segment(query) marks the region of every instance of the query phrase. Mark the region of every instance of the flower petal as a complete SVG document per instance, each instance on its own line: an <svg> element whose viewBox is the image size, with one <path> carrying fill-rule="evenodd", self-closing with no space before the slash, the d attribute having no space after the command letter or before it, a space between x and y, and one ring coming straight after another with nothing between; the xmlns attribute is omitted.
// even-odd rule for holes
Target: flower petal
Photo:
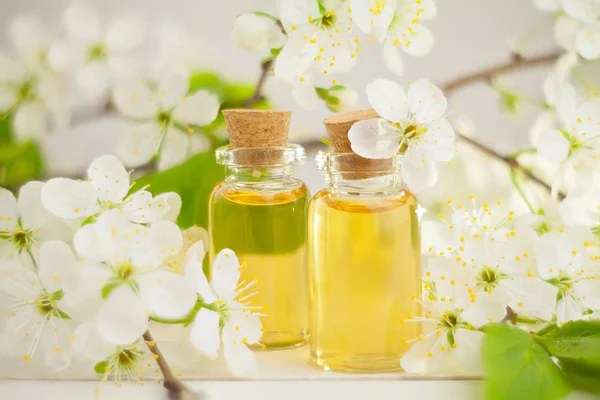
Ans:
<svg viewBox="0 0 600 400"><path fill-rule="evenodd" d="M144 265L150 267L160 267L168 257L179 253L183 245L182 233L178 226L173 222L164 220L159 220L151 225L149 232L142 245L137 251L130 251L130 255L133 262L137 265Z"/></svg>
<svg viewBox="0 0 600 400"><path fill-rule="evenodd" d="M511 300L509 304L517 313L535 317L551 322L554 312L558 289L554 286L538 278L523 278L516 277L502 281L502 285L506 288L511 295Z"/></svg>
<svg viewBox="0 0 600 400"><path fill-rule="evenodd" d="M349 130L348 137L351 143L351 147L354 152L359 155L366 158L377 159L389 158L396 154L400 145L400 136L392 130L386 128L386 121L381 119L369 119L356 122Z"/></svg>
<svg viewBox="0 0 600 400"><path fill-rule="evenodd" d="M572 250L566 242L558 234L550 233L541 237L535 247L535 252L538 268L538 272L540 277L545 280L551 279L557 277L561 270L564 270L569 264L572 256L571 252Z"/></svg>
<svg viewBox="0 0 600 400"><path fill-rule="evenodd" d="M419 79L409 86L407 98L410 110L418 121L432 122L442 118L447 108L447 101L441 90L427 79Z"/></svg>
<svg viewBox="0 0 600 400"><path fill-rule="evenodd" d="M585 27L577 32L575 40L578 53L583 57L589 60L594 60L600 58L600 23L595 23L595 24Z"/></svg>
<svg viewBox="0 0 600 400"><path fill-rule="evenodd" d="M86 95L93 98L107 95L111 82L111 72L107 64L99 61L95 61L86 64L81 68L75 71L74 75L74 79L78 86L83 92Z"/></svg>
<svg viewBox="0 0 600 400"><path fill-rule="evenodd" d="M392 122L397 122L405 118L408 114L409 109L405 92L399 85L391 81L383 79L376 79L375 81L367 85L366 91L370 104L381 117Z"/></svg>
<svg viewBox="0 0 600 400"><path fill-rule="evenodd" d="M188 124L200 126L207 125L214 121L217 116L220 106L219 98L215 95L205 90L200 90L184 98L182 102L177 105L172 115L175 120Z"/></svg>
<svg viewBox="0 0 600 400"><path fill-rule="evenodd" d="M141 44L143 41L145 33L145 26L143 20L138 17L132 16L115 20L108 28L106 34L105 42L110 51L121 52L127 52L131 51Z"/></svg>
<svg viewBox="0 0 600 400"><path fill-rule="evenodd" d="M38 273L41 281L46 289L53 292L63 289L67 294L72 291L75 292L78 284L78 267L77 262L70 247L65 243L61 241L50 241L43 244L40 250L40 264Z"/></svg>
<svg viewBox="0 0 600 400"><path fill-rule="evenodd" d="M68 33L71 37L79 42L89 44L98 42L101 40L102 28L99 18L90 8L80 5L72 5L66 10L63 22Z"/></svg>
<svg viewBox="0 0 600 400"><path fill-rule="evenodd" d="M163 271L158 271L142 276L139 281L140 287L140 296L145 307L154 315L164 318L175 319L185 317L194 306L197 298L196 293L191 283L186 280L183 276Z"/></svg>
<svg viewBox="0 0 600 400"><path fill-rule="evenodd" d="M70 340L72 333L72 329L66 320L58 318L52 318L47 321L42 338L43 346L45 354L45 365L56 371L62 370L68 367L71 363Z"/></svg>
<svg viewBox="0 0 600 400"><path fill-rule="evenodd" d="M178 218L182 205L182 200L178 193L172 192L166 192L168 193L163 193L155 197L155 201L159 203L166 203L168 206L168 211L164 213L161 217L161 219L175 222Z"/></svg>
<svg viewBox="0 0 600 400"><path fill-rule="evenodd" d="M396 46L394 46L393 41L389 39L385 41L383 48L383 58L385 66L392 72L398 76L402 76L404 72L403 63Z"/></svg>
<svg viewBox="0 0 600 400"><path fill-rule="evenodd" d="M558 163L567 158L570 148L570 143L561 132L555 129L550 129L541 133L541 134L538 140L538 150L541 156L550 162Z"/></svg>
<svg viewBox="0 0 600 400"><path fill-rule="evenodd" d="M481 347L484 336L483 332L473 330L457 329L454 334L456 348L452 350L460 364L467 370L470 372L481 372L483 367L481 357Z"/></svg>
<svg viewBox="0 0 600 400"><path fill-rule="evenodd" d="M411 191L418 192L424 189L431 187L436 183L438 174L436 165L433 161L429 161L421 157L418 162L414 163L410 160L410 154L417 154L409 148L402 162L401 169L402 179Z"/></svg>
<svg viewBox="0 0 600 400"><path fill-rule="evenodd" d="M107 342L99 333L96 324L92 321L81 323L74 331L73 348L76 352L93 361L101 361L105 359L115 351L115 346Z"/></svg>
<svg viewBox="0 0 600 400"><path fill-rule="evenodd" d="M96 209L96 200L97 192L89 182L84 182L63 178L55 178L48 181L43 187L41 191L41 199L44 206L51 212L59 217L67 219L84 218L92 214Z"/></svg>
<svg viewBox="0 0 600 400"><path fill-rule="evenodd" d="M157 125L150 123L133 127L124 137L117 147L117 153L119 157L127 166L136 167L148 163L157 153L162 133Z"/></svg>
<svg viewBox="0 0 600 400"><path fill-rule="evenodd" d="M314 87L310 84L298 84L293 86L292 87L292 96L298 105L299 105L304 109L308 111L312 111L316 108L318 96L317 95Z"/></svg>
<svg viewBox="0 0 600 400"><path fill-rule="evenodd" d="M108 299L104 303L99 310L96 319L98 329L102 337L110 343L118 345L127 345L136 341L148 328L148 318L145 312L143 304L139 297L135 295L129 287L125 286L121 286L113 291Z"/></svg>
<svg viewBox="0 0 600 400"><path fill-rule="evenodd" d="M236 288L240 275L240 263L235 253L229 249L223 249L218 254L213 264L212 269L211 284L219 298L224 301L227 302L235 298L236 294L235 288Z"/></svg>
<svg viewBox="0 0 600 400"><path fill-rule="evenodd" d="M234 375L243 377L252 376L256 374L258 370L258 365L255 357L252 351L244 343L233 336L235 331L235 330L225 328L223 331L223 339L224 357L229 369Z"/></svg>
<svg viewBox="0 0 600 400"><path fill-rule="evenodd" d="M578 22L567 16L559 16L556 20L555 24L554 29L556 40L559 45L560 46L568 51L575 51L575 39L579 24Z"/></svg>
<svg viewBox="0 0 600 400"><path fill-rule="evenodd" d="M557 318L557 324L562 325L570 321L577 320L582 317L582 309L572 296L565 296L558 302L556 310Z"/></svg>
<svg viewBox="0 0 600 400"><path fill-rule="evenodd" d="M46 112L44 106L38 102L27 102L20 105L14 115L13 127L16 138L20 141L26 141L31 139L36 140L40 140L47 130Z"/></svg>
<svg viewBox="0 0 600 400"><path fill-rule="evenodd" d="M132 222L145 224L146 223L152 223L161 219L169 210L168 197L164 196L158 196L154 199L151 193L145 190L139 190L126 198L122 209L129 217Z"/></svg>
<svg viewBox="0 0 600 400"><path fill-rule="evenodd" d="M113 97L116 108L125 115L138 119L148 119L153 118L159 113L159 103L157 97L144 82L129 81L120 85L115 89Z"/></svg>
<svg viewBox="0 0 600 400"><path fill-rule="evenodd" d="M203 260L205 256L205 250L203 241L198 241L189 249L186 255L185 274L186 279L190 281L194 286L196 291L201 297L206 304L211 304L217 301L217 298L210 286L203 270Z"/></svg>
<svg viewBox="0 0 600 400"><path fill-rule="evenodd" d="M88 169L87 173L91 184L96 190L97 198L102 201L107 201L116 205L121 203L129 190L130 183L129 178L129 174L125 169L122 163L115 157L111 155L103 155L94 160Z"/></svg>
<svg viewBox="0 0 600 400"><path fill-rule="evenodd" d="M159 156L158 169L162 171L182 163L190 156L189 150L190 136L182 132L175 128L170 128L166 134L163 142L162 149Z"/></svg>
<svg viewBox="0 0 600 400"><path fill-rule="evenodd" d="M221 340L220 337L220 314L202 307L197 315L191 330L190 337L191 343L202 353L209 358L213 359L217 358Z"/></svg>
<svg viewBox="0 0 600 400"><path fill-rule="evenodd" d="M412 33L411 31L412 38L410 41L406 41L400 40L400 44L405 51L409 54L415 56L423 56L428 54L431 50L433 46L434 42L434 37L430 30L421 24L416 24L412 26Z"/></svg>
<svg viewBox="0 0 600 400"><path fill-rule="evenodd" d="M18 208L17 201L12 193L8 190L0 187L0 230L12 230L16 227L18 223L19 213Z"/></svg>
<svg viewBox="0 0 600 400"><path fill-rule="evenodd" d="M567 15L578 21L586 21L590 22L595 20L599 16L600 12L600 5L593 0L563 0L563 8Z"/></svg>
<svg viewBox="0 0 600 400"><path fill-rule="evenodd" d="M442 366L439 359L435 356L439 354L438 348L440 339L435 332L431 332L415 343L411 347L400 359L400 366L406 371L412 373L430 373L438 371Z"/></svg>
<svg viewBox="0 0 600 400"><path fill-rule="evenodd" d="M172 63L163 68L161 73L161 77L158 83L158 94L160 103L163 109L169 110L179 105L187 94L189 89L189 72L183 64L179 63Z"/></svg>

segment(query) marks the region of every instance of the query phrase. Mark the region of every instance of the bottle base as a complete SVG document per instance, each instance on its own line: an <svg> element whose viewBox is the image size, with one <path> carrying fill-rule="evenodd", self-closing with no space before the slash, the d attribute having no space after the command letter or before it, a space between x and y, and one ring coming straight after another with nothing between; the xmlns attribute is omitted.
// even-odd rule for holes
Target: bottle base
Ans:
<svg viewBox="0 0 600 400"><path fill-rule="evenodd" d="M378 353L363 353L359 354L345 353L323 353L319 351L315 351L311 349L311 363L315 366L324 370L328 371L352 373L380 373L397 372L402 371L399 361L401 357L401 354Z"/></svg>
<svg viewBox="0 0 600 400"><path fill-rule="evenodd" d="M309 335L308 331L304 331L294 334L286 334L279 332L267 332L269 331L263 333L260 341L261 345L253 345L248 347L255 351L278 350L292 349L293 348L300 347L308 343Z"/></svg>

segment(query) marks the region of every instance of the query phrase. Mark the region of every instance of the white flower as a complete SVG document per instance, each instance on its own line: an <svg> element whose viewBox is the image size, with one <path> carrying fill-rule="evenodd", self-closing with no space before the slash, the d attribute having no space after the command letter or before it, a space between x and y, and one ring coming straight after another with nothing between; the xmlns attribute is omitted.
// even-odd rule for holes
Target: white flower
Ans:
<svg viewBox="0 0 600 400"><path fill-rule="evenodd" d="M196 303L196 295L191 284L186 281L183 276L171 273L165 261L169 257L178 253L183 246L181 230L171 221L157 221L149 227L130 223L124 214L117 210L110 210L101 215L95 223L86 225L76 233L74 240L76 250L83 259L101 264L108 272L102 288L102 297L107 300L101 305L96 317L97 326L103 337L111 343L118 345L129 345L142 335L148 327L148 316L153 315L159 318L174 319L184 317Z"/></svg>
<svg viewBox="0 0 600 400"><path fill-rule="evenodd" d="M536 248L539 275L558 289L558 295L555 299L556 309L556 316L558 324L563 324L569 321L580 319L590 311L600 310L600 258L591 254L589 250L593 241L588 231L569 229L560 234L550 233L540 238Z"/></svg>
<svg viewBox="0 0 600 400"><path fill-rule="evenodd" d="M36 16L24 14L26 15L17 15L11 22L9 26L8 33L12 43L19 54L21 60L30 68L39 72L44 69L48 68L47 58L49 49L52 43L53 33L47 30L41 21Z"/></svg>
<svg viewBox="0 0 600 400"><path fill-rule="evenodd" d="M560 215L565 224L571 227L576 227L578 226L590 228L595 235L600 235L600 187L596 184L591 184L578 187L570 191L566 198L560 203Z"/></svg>
<svg viewBox="0 0 600 400"><path fill-rule="evenodd" d="M243 14L237 17L234 23L232 31L233 39L237 46L243 49L251 51L259 51L274 48L279 48L283 46L287 38L279 26L277 26L276 21L266 16L254 14Z"/></svg>
<svg viewBox="0 0 600 400"><path fill-rule="evenodd" d="M13 271L12 277L3 285L3 289L9 293L13 306L13 313L7 321L1 342L3 350L12 353L19 353L28 362L34 358L38 345L42 346L46 365L57 370L66 368L70 364L71 330L67 321L71 318L68 311L77 305L77 299L71 295L77 291L79 267L72 252L68 245L60 241L49 241L41 247L39 269L37 274L28 269L20 268Z"/></svg>
<svg viewBox="0 0 600 400"><path fill-rule="evenodd" d="M562 125L561 130L551 129L542 133L538 142L538 152L550 162L561 163L561 173L570 172L576 175L578 183L589 181L590 175L600 171L600 141L597 140L600 135L600 99L594 98L579 104L577 103L575 90L571 85L566 85L561 93L557 108L557 113Z"/></svg>
<svg viewBox="0 0 600 400"><path fill-rule="evenodd" d="M48 121L51 120L54 126L59 129L68 125L70 117L69 102L66 88L56 74L44 65L28 63L11 59L6 55L0 52L0 117L5 118L12 113L13 132L17 141L34 140L40 140L48 129Z"/></svg>
<svg viewBox="0 0 600 400"><path fill-rule="evenodd" d="M454 212L451 222L447 224L447 237L452 238L440 244L438 249L430 248L429 252L453 258L445 264L454 264L453 268L448 267L445 276L449 279L461 280L466 286L471 299L464 311L464 316L472 323L479 326L489 322L498 322L506 315L506 307L510 306L518 313L548 321L552 319L552 313L556 295L556 289L539 278L537 274L533 248L537 235L529 226L519 230L510 230L503 226L513 221L514 211L503 215L487 205L482 208L465 209L461 207Z"/></svg>
<svg viewBox="0 0 600 400"><path fill-rule="evenodd" d="M407 95L397 83L382 79L378 79L367 86L367 95L370 103L381 118L359 121L352 126L348 136L351 142L352 150L359 155L368 158L388 158L399 152L404 154L401 170L403 179L411 190L418 191L434 185L437 179L437 171L436 162L450 161L455 153L454 143L455 137L454 130L444 116L447 106L447 101L440 89L425 79L420 79L410 85Z"/></svg>
<svg viewBox="0 0 600 400"><path fill-rule="evenodd" d="M600 58L600 3L594 0L563 0L562 4L566 15L558 18L555 28L557 41L561 46L570 51L576 50L584 59L592 60Z"/></svg>
<svg viewBox="0 0 600 400"><path fill-rule="evenodd" d="M75 67L75 79L77 84L87 93L92 96L101 96L107 94L110 87L116 80L132 78L137 69L132 60L130 53L143 42L145 28L142 21L135 17L127 17L118 19L113 22L105 29L96 14L90 9L82 5L73 5L65 11L63 22L68 36L67 41L61 41L52 46L49 55L50 61L57 69L66 70Z"/></svg>
<svg viewBox="0 0 600 400"><path fill-rule="evenodd" d="M98 330L95 321L89 321L81 324L76 328L73 337L73 350L87 359L95 363L94 368L96 372L102 376L103 383L112 377L119 386L122 379L128 379L135 383L141 382L143 378L144 366L148 361L146 353L142 348L145 343L139 338L126 345L118 346L110 343L104 339Z"/></svg>
<svg viewBox="0 0 600 400"><path fill-rule="evenodd" d="M127 165L135 167L149 162L154 156L158 155L159 169L164 169L182 162L196 153L210 148L210 141L196 128L209 124L216 118L220 105L217 96L207 91L201 90L188 96L190 74L182 64L166 67L156 87L143 82L130 82L117 88L114 94L115 105L125 115L134 119L138 122L122 140L117 150L120 157Z"/></svg>
<svg viewBox="0 0 600 400"><path fill-rule="evenodd" d="M275 76L293 86L311 79L311 70L315 70L326 76L336 73L348 72L356 63L357 52L361 50L357 39L353 36L351 18L351 9L348 1L325 0L320 2L303 0L277 0L279 17L289 37L287 42L283 47L276 60L274 70Z"/></svg>
<svg viewBox="0 0 600 400"><path fill-rule="evenodd" d="M20 189L18 201L9 190L0 188L0 261L14 260L19 265L25 267L34 267L39 253L40 246L46 241L56 239L67 239L72 232L57 218L48 212L42 205L40 193L44 184L40 182L33 181L26 184Z"/></svg>
<svg viewBox="0 0 600 400"><path fill-rule="evenodd" d="M403 65L398 52L397 48L400 48L407 53L414 56L422 56L429 53L434 43L434 38L430 30L422 25L420 21L431 19L437 15L437 9L433 0L399 0L390 24L384 36L379 36L378 39L383 42L383 57L385 65L389 70L398 75L403 75ZM394 6L386 4L385 8Z"/></svg>
<svg viewBox="0 0 600 400"><path fill-rule="evenodd" d="M181 204L181 198L175 193L165 193L153 198L151 193L142 189L128 196L127 194L131 188L129 174L118 159L110 155L104 155L94 160L88 169L88 181L77 181L65 178L53 178L44 185L41 192L41 198L44 205L50 212L62 218L94 221L95 216L107 210L120 209L132 222L141 223L149 223L164 219L176 220Z"/></svg>
<svg viewBox="0 0 600 400"><path fill-rule="evenodd" d="M403 369L411 373L460 372L464 371L475 373L481 371L480 350L483 333L475 329L472 323L465 318L464 307L468 305L470 297L462 283L457 281L446 275L434 275L430 272L424 284L426 292L423 307L426 311L423 317L409 318L401 323L420 323L423 329L423 334L408 342L415 344L401 357L400 364ZM451 259L437 257L429 262L430 271L444 271L453 268L446 263L452 263Z"/></svg>
<svg viewBox="0 0 600 400"><path fill-rule="evenodd" d="M234 252L228 249L222 250L217 256L212 267L210 284L202 269L202 260L205 252L202 242L198 242L188 251L186 267L186 278L195 284L196 290L202 299L204 306L198 313L192 326L191 337L192 344L206 356L212 358L216 358L222 341L223 353L228 366L235 375L245 376L254 374L257 369L256 360L252 352L246 345L258 344L262 333L262 326L258 316L253 310L260 307L250 306L248 300L254 293L238 297L257 282L238 282L240 275L240 263Z"/></svg>

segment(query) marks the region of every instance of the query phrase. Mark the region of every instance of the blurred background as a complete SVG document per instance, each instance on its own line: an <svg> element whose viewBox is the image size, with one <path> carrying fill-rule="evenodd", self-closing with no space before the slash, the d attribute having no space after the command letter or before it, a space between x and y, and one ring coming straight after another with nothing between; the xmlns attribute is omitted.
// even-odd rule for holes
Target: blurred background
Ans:
<svg viewBox="0 0 600 400"><path fill-rule="evenodd" d="M513 49L517 48L526 57L553 52L556 48L553 31L554 16L540 12L530 0L437 0L438 16L425 24L433 32L435 43L431 53L423 57L402 56L405 66L405 77L397 78L383 66L380 46L373 40L364 40L358 64L350 73L339 76L338 83L355 89L359 96L357 108L367 108L365 85L377 77L393 79L406 88L407 82L422 77L427 77L440 86L454 79L492 65L509 61ZM237 15L257 10L276 13L274 0L168 0L91 0L78 2L95 8L104 24L125 15L139 15L147 24L146 41L134 54L144 67L151 68L158 54L159 33L167 26L186 33L189 46L182 46L199 71L217 72L219 76L226 80L254 85L260 73L261 54L238 49L232 39L231 29ZM542 80L552 67L548 65L513 73L503 78L499 85L534 101L518 101L481 82L455 92L449 100L452 120L464 133L502 154L509 154L528 146L531 127L540 113L539 104L543 103ZM92 159L101 154L114 152L126 121L115 112L106 107L106 99L91 100L77 95L74 90L72 119L70 128L52 131L43 137L42 146L47 166L46 175L81 176ZM420 194L420 199L429 206L453 196L454 188L460 187L462 193L475 193L493 199L512 195L508 169L503 165L472 151L466 145L449 166L440 166L440 180L437 187ZM307 182L313 194L325 185L323 178L313 165L315 150L327 148L316 140L326 135L321 121L332 113L321 102L315 111L305 111L293 101L289 87L272 78L267 81L264 94L274 108L293 111L291 141L306 145L310 152L306 165L298 169L298 176ZM0 25L7 27L20 13L37 16L50 31L58 27L63 13L72 0L0 0ZM10 52L11 45L7 34L1 34L0 47Z"/></svg>

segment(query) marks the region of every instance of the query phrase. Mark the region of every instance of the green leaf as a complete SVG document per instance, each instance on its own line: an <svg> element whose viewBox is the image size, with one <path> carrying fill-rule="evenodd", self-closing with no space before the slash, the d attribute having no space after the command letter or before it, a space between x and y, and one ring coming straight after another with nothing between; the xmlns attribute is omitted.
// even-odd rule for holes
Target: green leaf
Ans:
<svg viewBox="0 0 600 400"><path fill-rule="evenodd" d="M557 326L553 329L533 338L541 344L554 356L558 358L562 367L571 374L592 375L600 376L600 321L588 320L570 321L562 326Z"/></svg>
<svg viewBox="0 0 600 400"><path fill-rule="evenodd" d="M282 47L278 48L274 48L270 49L270 55L262 59L262 62L263 64L273 60L277 58L277 57L280 53L282 49Z"/></svg>
<svg viewBox="0 0 600 400"><path fill-rule="evenodd" d="M44 173L44 167L42 155L40 150L38 144L32 141L28 141L24 143L9 143L8 145L0 144L0 186L5 187L16 187L30 180L39 179Z"/></svg>
<svg viewBox="0 0 600 400"><path fill-rule="evenodd" d="M107 372L106 370L108 366L108 362L107 359L96 364L94 367L95 372L99 374L104 374Z"/></svg>
<svg viewBox="0 0 600 400"><path fill-rule="evenodd" d="M319 87L315 87L316 94L317 94L319 98L326 102L327 102L330 96L329 93L329 89Z"/></svg>
<svg viewBox="0 0 600 400"><path fill-rule="evenodd" d="M214 152L209 152L196 155L179 165L164 171L145 176L137 181L133 190L137 190L145 185L152 185L147 189L155 195L166 192L176 192L182 197L182 208L177 221L180 227L184 229L194 225L198 225L206 228L208 219L208 198L215 185L224 179L224 168L216 164Z"/></svg>
<svg viewBox="0 0 600 400"><path fill-rule="evenodd" d="M569 386L564 376L541 345L535 342L533 338L527 333L518 328L504 324L492 324L486 328L482 349L482 353L485 370L485 398L489 400L550 400L559 399L567 395L569 391Z"/></svg>
<svg viewBox="0 0 600 400"><path fill-rule="evenodd" d="M6 117L2 114L0 114L0 148L1 148L13 143L12 134L12 117Z"/></svg>

